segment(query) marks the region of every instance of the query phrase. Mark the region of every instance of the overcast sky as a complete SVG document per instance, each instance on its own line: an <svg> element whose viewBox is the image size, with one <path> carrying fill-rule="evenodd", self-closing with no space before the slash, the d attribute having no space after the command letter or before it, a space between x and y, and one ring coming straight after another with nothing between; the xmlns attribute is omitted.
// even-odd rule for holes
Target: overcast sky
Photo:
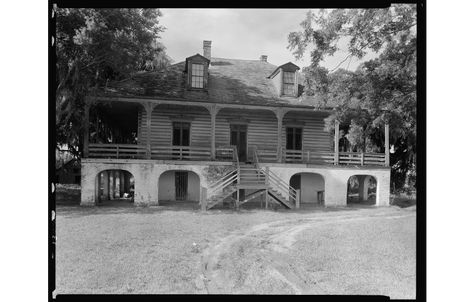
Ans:
<svg viewBox="0 0 474 302"><path fill-rule="evenodd" d="M173 59L174 63L182 61L187 57L198 53L202 54L202 40L212 40L212 56L233 59L259 59L262 54L269 56L267 61L277 66L291 61L302 67L309 66L309 51L302 60L297 61L287 47L288 43L287 37L290 32L300 30L300 23L304 20L306 12L310 9L161 9L163 15L160 23L167 28L161 35L162 41L166 47L168 55ZM332 69L347 56L347 52L342 50L323 62L323 66ZM347 60L341 67L354 70L360 62L355 59ZM366 59L372 57L368 55Z"/></svg>

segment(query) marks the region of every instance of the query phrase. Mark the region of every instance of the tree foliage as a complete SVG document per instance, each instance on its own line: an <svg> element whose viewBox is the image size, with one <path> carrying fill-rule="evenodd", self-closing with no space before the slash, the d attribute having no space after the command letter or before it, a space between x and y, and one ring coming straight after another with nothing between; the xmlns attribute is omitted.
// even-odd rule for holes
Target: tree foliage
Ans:
<svg viewBox="0 0 474 302"><path fill-rule="evenodd" d="M401 188L413 179L416 160L416 5L400 4L384 9L367 9L321 10L317 13L309 12L301 25L301 31L289 33L289 46L296 58L300 58L311 48L311 65L302 69L305 76L305 95L321 95L316 106L323 106L328 103L335 105L335 112L326 121L326 131L333 131L334 119L340 120L341 129L353 150L384 151L383 123L388 122L390 126L390 141L394 151L391 155L392 181L396 188ZM345 40L348 54L334 69L330 70L320 65L324 59L335 54L341 46ZM350 57L363 58L369 51L376 52L376 58L360 64L355 71L349 71L338 67Z"/></svg>
<svg viewBox="0 0 474 302"><path fill-rule="evenodd" d="M76 155L81 149L84 111L84 99L87 94L93 94L95 89L105 84L110 80L122 79L139 70L150 69L169 61L163 45L158 41L159 35L165 28L159 24L158 18L162 15L158 9L97 9L81 8L77 9L60 8L56 10L56 114L56 140L58 145L68 145Z"/></svg>

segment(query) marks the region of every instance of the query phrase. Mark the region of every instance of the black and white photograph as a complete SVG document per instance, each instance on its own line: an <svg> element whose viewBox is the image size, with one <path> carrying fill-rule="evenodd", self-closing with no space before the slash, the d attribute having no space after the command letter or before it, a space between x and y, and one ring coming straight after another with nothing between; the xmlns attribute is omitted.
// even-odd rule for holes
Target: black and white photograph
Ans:
<svg viewBox="0 0 474 302"><path fill-rule="evenodd" d="M54 31L55 160L54 191L54 298L72 294L208 294L385 296L391 299L417 299L417 111L418 3L393 3L379 8L220 8L73 8L54 4L51 13Z"/></svg>

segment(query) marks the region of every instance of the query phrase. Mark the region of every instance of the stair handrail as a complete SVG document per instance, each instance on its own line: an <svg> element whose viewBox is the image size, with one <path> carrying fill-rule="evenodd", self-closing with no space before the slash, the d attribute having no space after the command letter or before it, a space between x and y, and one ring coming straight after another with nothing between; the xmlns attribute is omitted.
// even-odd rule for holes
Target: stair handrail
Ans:
<svg viewBox="0 0 474 302"><path fill-rule="evenodd" d="M219 184L220 183L226 180L226 178L232 177L233 176L233 174L238 170L234 169L228 172L223 176L211 184L207 186L209 187L207 188L212 188Z"/></svg>
<svg viewBox="0 0 474 302"><path fill-rule="evenodd" d="M256 166L260 171L260 173L263 173L268 180L270 184L270 186L273 186L278 188L283 191L286 191L287 187L288 188L289 194L289 196L295 200L296 200L297 195L297 191L291 186L287 183L286 183L278 176L274 173L270 171L268 171L268 175L266 171L267 170L262 169L259 164L258 155L258 148L259 147L255 146L254 151L254 155Z"/></svg>
<svg viewBox="0 0 474 302"><path fill-rule="evenodd" d="M254 146L254 156L255 166L257 170L259 180L260 178L260 174L263 174L264 176L264 180L266 183L266 179L267 177L265 173L262 173L259 162L258 155L258 147L256 146Z"/></svg>
<svg viewBox="0 0 474 302"><path fill-rule="evenodd" d="M292 186L285 182L279 176L274 173L270 171L268 171L268 175L266 171L262 169L263 173L267 176L271 187L275 187L284 192L284 191L288 190L289 195L290 199L289 198L290 203L293 199L296 203L297 194L297 191Z"/></svg>
<svg viewBox="0 0 474 302"><path fill-rule="evenodd" d="M208 186L208 196L212 196L213 194L214 193L222 189L236 180L238 176L237 169L234 169L213 183Z"/></svg>
<svg viewBox="0 0 474 302"><path fill-rule="evenodd" d="M256 146L254 146L254 157L255 163L257 168L260 168L259 164L258 153L258 147Z"/></svg>
<svg viewBox="0 0 474 302"><path fill-rule="evenodd" d="M232 144L233 154L233 158L236 164L236 169L234 169L223 176L210 185L208 185L208 189L207 196L212 196L217 192L228 186L236 181L239 183L240 181L240 167L238 155L236 146Z"/></svg>
<svg viewBox="0 0 474 302"><path fill-rule="evenodd" d="M233 183L237 179L237 175L236 174L231 178L230 178L224 182L223 182L219 185L215 187L211 190L210 191L211 193L207 195L209 196L211 196L213 195L217 192L222 190L229 185Z"/></svg>
<svg viewBox="0 0 474 302"><path fill-rule="evenodd" d="M237 170L237 183L240 184L240 166L238 154L237 147L236 145L232 145L234 152L234 156L236 164Z"/></svg>

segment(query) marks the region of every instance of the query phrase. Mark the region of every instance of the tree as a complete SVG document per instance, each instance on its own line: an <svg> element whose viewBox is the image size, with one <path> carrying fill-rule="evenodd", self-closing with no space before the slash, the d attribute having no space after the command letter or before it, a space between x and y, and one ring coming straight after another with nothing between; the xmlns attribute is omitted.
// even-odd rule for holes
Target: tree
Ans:
<svg viewBox="0 0 474 302"><path fill-rule="evenodd" d="M159 25L158 18L162 15L158 9L96 9L82 8L78 9L60 8L56 10L56 55L57 59L56 68L56 137L57 145L68 145L73 153L78 155L82 149L82 134L85 126L83 121L84 113L84 100L86 95L93 94L96 89L110 80L122 79L139 70L149 69L164 62L169 62L169 58L165 54L164 46L158 41L160 32L164 31L164 27Z"/></svg>
<svg viewBox="0 0 474 302"><path fill-rule="evenodd" d="M298 60L311 47L311 65L302 69L305 76L305 95L317 95L321 96L315 106L320 107L330 102L335 105L335 113L326 119L326 131L333 131L334 119L340 120L341 129L353 148L361 150L382 151L384 146L383 123L390 123L390 140L394 150L390 158L392 169L392 181L396 188L401 188L409 181L413 180L416 158L416 5L400 4L384 9L367 9L321 10L317 13L309 12L301 24L302 30L288 35L289 47ZM347 40L348 55L331 70L321 66L321 62L328 56L334 55L340 48L341 41ZM363 63L353 72L339 68L348 58L355 57L361 59L370 50L377 54L376 58Z"/></svg>

